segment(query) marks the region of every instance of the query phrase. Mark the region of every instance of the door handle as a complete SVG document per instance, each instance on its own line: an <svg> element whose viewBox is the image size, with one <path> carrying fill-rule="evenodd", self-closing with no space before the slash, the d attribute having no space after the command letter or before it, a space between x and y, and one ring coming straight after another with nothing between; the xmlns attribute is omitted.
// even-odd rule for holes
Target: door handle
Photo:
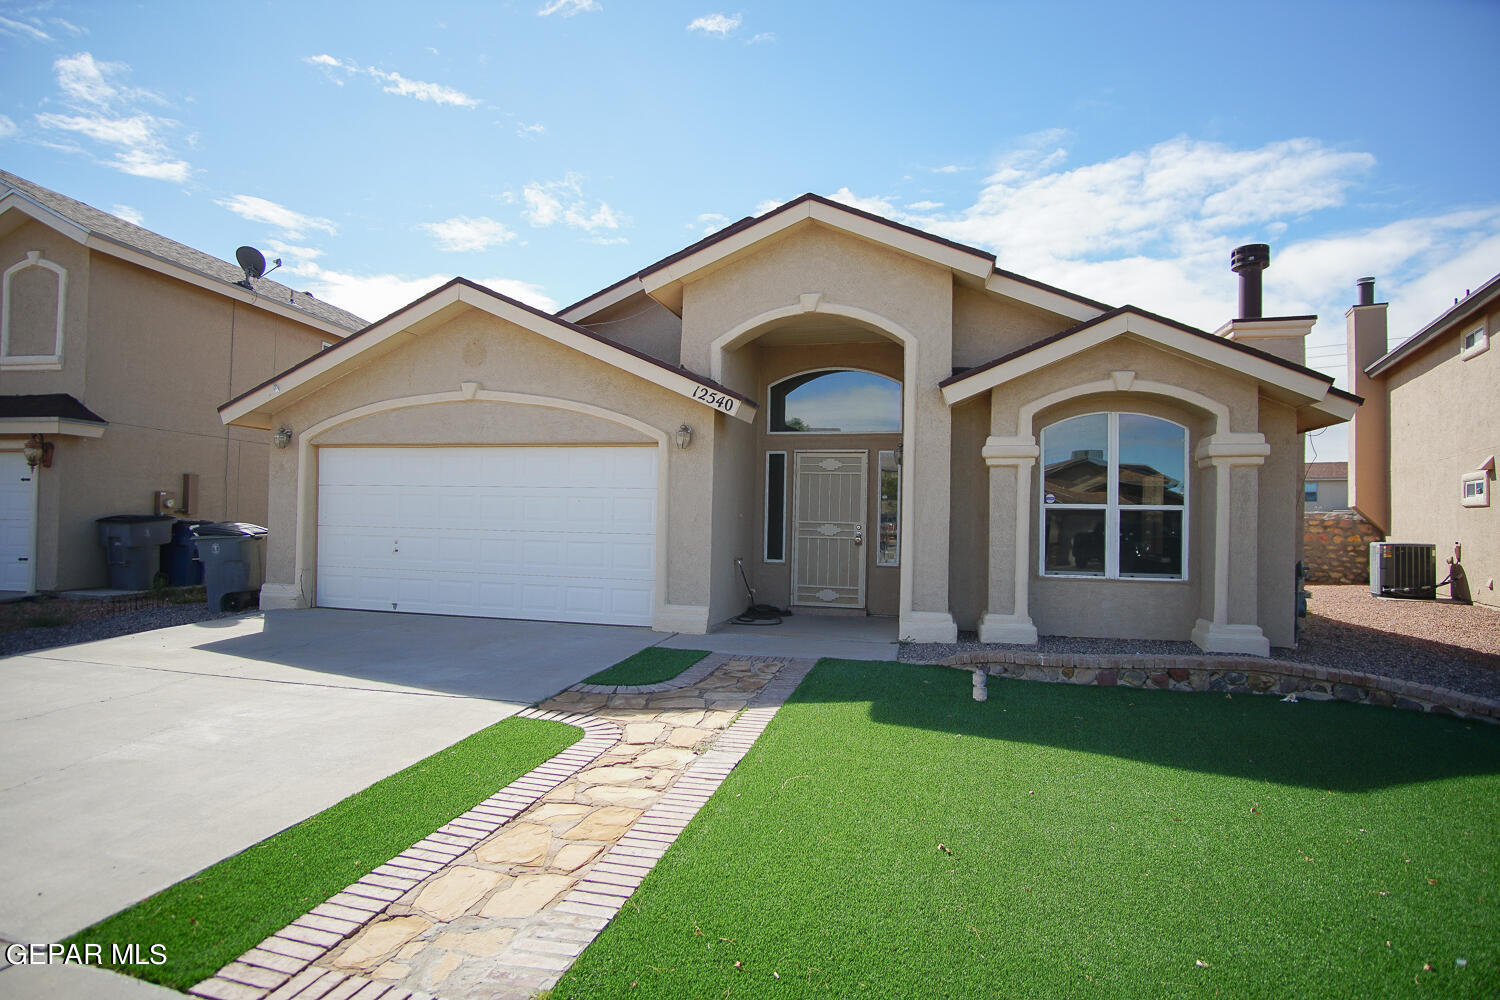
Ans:
<svg viewBox="0 0 1500 1000"><path fill-rule="evenodd" d="M855 526L855 532L853 541L856 546L859 546L863 544L863 525L860 524Z"/></svg>

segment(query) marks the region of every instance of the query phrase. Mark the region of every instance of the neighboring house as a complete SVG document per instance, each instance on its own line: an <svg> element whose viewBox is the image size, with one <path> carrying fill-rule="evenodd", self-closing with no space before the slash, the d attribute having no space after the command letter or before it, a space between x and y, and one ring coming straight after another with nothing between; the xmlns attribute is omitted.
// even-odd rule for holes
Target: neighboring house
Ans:
<svg viewBox="0 0 1500 1000"><path fill-rule="evenodd" d="M1374 278L1359 281L1359 301L1347 313L1350 385L1368 399L1350 429L1350 504L1392 541L1436 544L1439 580L1448 574L1447 562L1458 563L1452 597L1500 606L1495 580L1500 576L1500 508L1492 499L1500 441L1500 350L1491 340L1500 336L1500 278L1498 274L1396 347L1389 350L1385 303L1374 302Z"/></svg>
<svg viewBox="0 0 1500 1000"><path fill-rule="evenodd" d="M1304 475L1304 509L1309 512L1341 511L1349 509L1348 498L1348 462L1313 462L1307 464Z"/></svg>
<svg viewBox="0 0 1500 1000"><path fill-rule="evenodd" d="M267 435L222 425L214 410L222 399L340 340L364 321L346 312L263 278L244 288L242 269L0 170L0 591L46 591L105 586L107 569L94 520L105 515L154 513L157 491L175 494L191 516L263 522L267 513ZM30 468L25 449L28 444L38 467Z"/></svg>
<svg viewBox="0 0 1500 1000"><path fill-rule="evenodd" d="M1295 567L1300 552L1303 431L1347 420L1358 401L1303 365L1302 344L1314 317L1236 319L1212 335L1129 306L1117 308L1001 270L989 254L809 194L756 218L745 219L551 316L461 278L223 405L229 425L284 432L293 446L271 452L271 533L262 607L324 606L626 624L699 634L741 612L747 603L740 566L762 601L808 611L899 616L899 635L911 641L952 641L961 626L992 642L1033 642L1038 634L1190 639L1209 650L1260 652L1293 642ZM1248 316L1259 317L1259 262L1247 265L1256 290Z"/></svg>

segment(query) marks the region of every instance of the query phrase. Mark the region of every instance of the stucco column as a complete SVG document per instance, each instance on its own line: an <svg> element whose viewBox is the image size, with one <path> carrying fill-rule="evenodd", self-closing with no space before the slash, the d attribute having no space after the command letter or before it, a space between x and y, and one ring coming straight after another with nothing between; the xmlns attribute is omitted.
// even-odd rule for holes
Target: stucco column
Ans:
<svg viewBox="0 0 1500 1000"><path fill-rule="evenodd" d="M937 385L951 367L951 348L924 340L905 345L902 495L902 569L899 635L903 641L951 643L957 641L957 629L948 601L951 506L951 413Z"/></svg>
<svg viewBox="0 0 1500 1000"><path fill-rule="evenodd" d="M1224 432L1201 440L1196 453L1198 469L1212 469L1215 479L1212 542L1212 619L1199 618L1191 634L1192 641L1205 651L1269 656L1270 644L1258 624L1257 590L1258 474L1271 450L1262 434Z"/></svg>
<svg viewBox="0 0 1500 1000"><path fill-rule="evenodd" d="M989 534L987 610L980 622L979 637L981 642L1034 644L1037 640L1037 631L1028 611L1031 474L1040 450L1030 434L1010 437L990 436L981 452L989 469Z"/></svg>

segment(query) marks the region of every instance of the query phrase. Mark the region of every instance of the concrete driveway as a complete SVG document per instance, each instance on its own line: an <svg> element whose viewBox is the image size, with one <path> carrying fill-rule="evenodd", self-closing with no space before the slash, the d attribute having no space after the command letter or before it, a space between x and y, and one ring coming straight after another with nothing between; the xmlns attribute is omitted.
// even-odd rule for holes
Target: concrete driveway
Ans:
<svg viewBox="0 0 1500 1000"><path fill-rule="evenodd" d="M317 609L224 619L0 659L0 810L0 938L12 942L53 942L212 864L662 638L646 629L370 613ZM0 993L24 970L0 971Z"/></svg>

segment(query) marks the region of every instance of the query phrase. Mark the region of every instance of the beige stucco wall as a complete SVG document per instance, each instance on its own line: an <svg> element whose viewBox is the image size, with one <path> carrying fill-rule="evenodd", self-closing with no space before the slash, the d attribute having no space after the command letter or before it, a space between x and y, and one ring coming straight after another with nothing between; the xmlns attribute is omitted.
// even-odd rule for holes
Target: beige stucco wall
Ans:
<svg viewBox="0 0 1500 1000"><path fill-rule="evenodd" d="M1348 500L1348 480L1305 480L1305 482L1316 482L1318 489L1318 500L1314 502L1305 502L1305 510L1311 512L1341 511L1349 509Z"/></svg>
<svg viewBox="0 0 1500 1000"><path fill-rule="evenodd" d="M1461 505L1461 477L1491 457L1500 455L1500 308L1485 316L1491 346L1487 351L1464 361L1459 357L1461 334L1477 325L1477 321L1465 322L1389 372L1384 380L1389 387L1391 541L1435 543L1437 547L1439 580L1447 575L1446 560L1452 555L1455 542L1461 547L1461 562L1474 602L1500 606L1500 501L1494 496L1497 484L1493 472L1490 478L1491 506L1484 508L1466 508Z"/></svg>
<svg viewBox="0 0 1500 1000"><path fill-rule="evenodd" d="M643 293L639 293L589 317L581 325L622 345L649 355L672 365L679 365L682 322L675 314Z"/></svg>
<svg viewBox="0 0 1500 1000"><path fill-rule="evenodd" d="M710 577L703 555L710 547L716 430L712 411L702 405L479 310L465 310L389 352L355 368L317 392L273 411L273 421L294 430L292 446L269 452L272 493L266 584L297 587L307 600L314 596L316 574L317 446L357 444L414 445L655 443L655 437L616 421L570 411L568 401L598 407L650 425L670 443L658 451L667 464L667 490L659 499L672 536L658 571L668 604L698 608L700 618L708 614ZM319 425L366 406L458 391L464 382L477 383L477 392L515 393L550 401L545 405L477 398L387 409L315 431ZM695 427L694 443L685 451L669 442L682 422ZM298 504L299 462L304 460L302 503ZM299 579L295 560L299 538L303 557Z"/></svg>
<svg viewBox="0 0 1500 1000"><path fill-rule="evenodd" d="M183 473L198 474L200 493L191 516L264 523L267 515L266 434L222 425L216 407L230 396L317 352L330 335L101 253L92 252L47 227L28 222L0 239L0 270L34 249L68 269L63 370L54 372L0 371L0 394L69 393L110 423L101 439L55 437L54 467L39 471L36 587L45 590L103 586L107 573L94 519L114 513L150 513L155 490L181 491Z"/></svg>
<svg viewBox="0 0 1500 1000"><path fill-rule="evenodd" d="M1010 353L1069 327L1076 325L1076 321L982 290L955 284L953 291L953 352L952 363L954 367L973 367Z"/></svg>
<svg viewBox="0 0 1500 1000"><path fill-rule="evenodd" d="M1258 427L1272 450L1258 471L1257 515L1260 523L1258 550L1257 595L1258 622L1273 648L1295 646L1296 563L1301 559L1303 544L1302 504L1304 463L1303 436L1296 431L1296 411L1287 405L1262 396Z"/></svg>
<svg viewBox="0 0 1500 1000"><path fill-rule="evenodd" d="M990 558L1008 560L1013 548L1003 540L998 544L1003 553L991 545L989 517L990 471L981 454L990 430L990 396L981 394L954 407L952 413L949 594L954 619L960 629L976 630L987 606L987 581Z"/></svg>

